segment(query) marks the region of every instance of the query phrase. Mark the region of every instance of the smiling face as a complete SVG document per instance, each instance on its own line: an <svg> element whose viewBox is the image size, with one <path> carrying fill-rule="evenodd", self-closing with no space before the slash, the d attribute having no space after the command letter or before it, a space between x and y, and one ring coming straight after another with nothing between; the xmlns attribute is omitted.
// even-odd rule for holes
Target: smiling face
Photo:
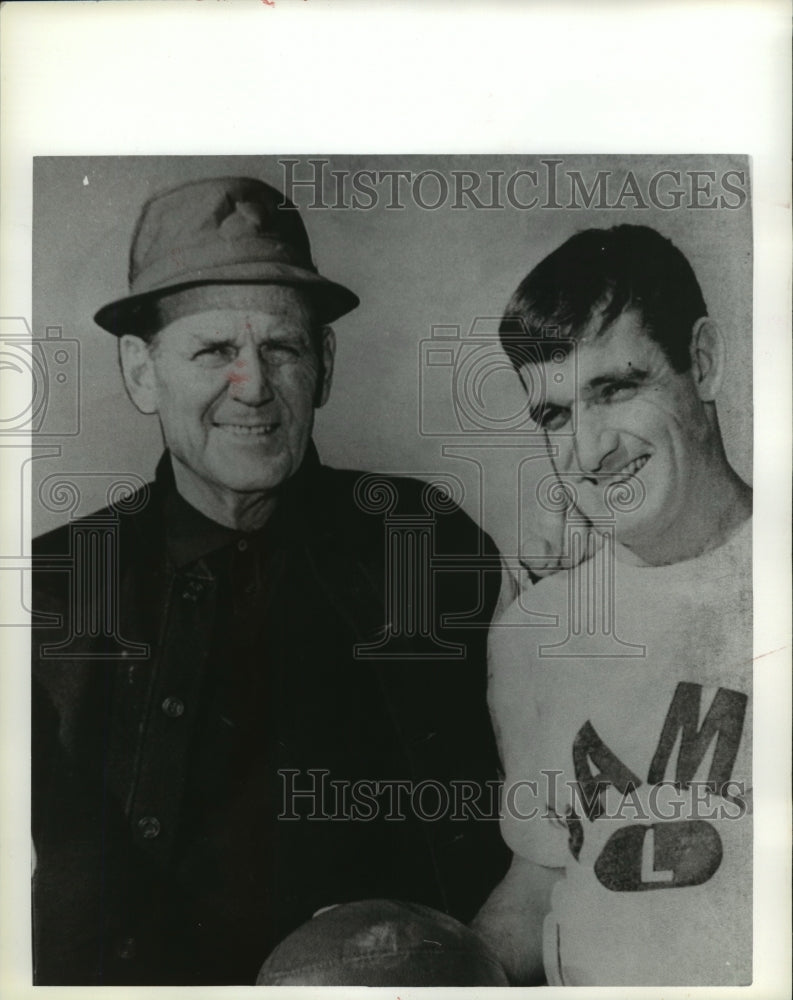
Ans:
<svg viewBox="0 0 793 1000"><path fill-rule="evenodd" d="M704 401L706 382L696 364L688 372L678 373L672 368L661 347L647 336L637 313L625 312L602 334L582 338L562 363L529 364L522 371L524 385L541 387L542 399L529 400L535 421L544 430L554 464L562 479L573 483L581 511L593 518L609 514L604 494L608 487L637 477L645 495L636 510L616 515L617 540L636 551L657 548L705 503L717 477L712 474L722 459L715 413Z"/></svg>
<svg viewBox="0 0 793 1000"><path fill-rule="evenodd" d="M200 302L201 312L190 300L165 315L167 322L149 345L137 337L122 337L121 358L127 388L140 411L158 414L165 442L172 455L178 488L188 501L213 517L213 504L228 507L245 498L269 496L299 469L311 436L315 408L327 401L334 353L333 332L326 330L318 350L312 342L312 319L299 290L273 285L242 287L224 290Z"/></svg>

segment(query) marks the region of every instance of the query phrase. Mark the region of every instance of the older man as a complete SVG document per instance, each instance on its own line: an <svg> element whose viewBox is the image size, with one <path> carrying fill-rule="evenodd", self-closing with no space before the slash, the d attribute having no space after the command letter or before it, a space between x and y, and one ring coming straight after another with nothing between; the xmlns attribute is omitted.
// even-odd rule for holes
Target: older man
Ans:
<svg viewBox="0 0 793 1000"><path fill-rule="evenodd" d="M623 226L578 233L545 259L518 285L501 324L502 343L527 390L536 423L545 435L556 473L543 500L549 506L567 504L568 566L587 551L592 557L542 581L493 624L490 699L506 771L502 831L515 856L509 874L478 917L476 927L497 947L515 982L602 986L742 985L751 981L751 492L726 459L715 404L725 365L723 344L688 261L672 243L647 227ZM546 616L541 628L526 616L526 607Z"/></svg>
<svg viewBox="0 0 793 1000"><path fill-rule="evenodd" d="M130 252L130 295L99 310L95 321L118 338L125 388L139 411L158 416L166 448L154 483L135 496L44 536L36 542L33 735L33 828L38 860L34 881L35 979L40 984L252 984L264 958L277 942L323 906L373 897L413 900L468 920L507 865L495 823L479 822L469 799L495 775L496 761L485 703L484 628L494 608L499 577L494 546L461 511L415 480L381 479L377 482L322 466L311 440L314 414L330 393L335 343L330 323L358 305L355 294L318 274L299 212L281 194L257 179L219 178L186 184L155 196L143 207ZM428 554L455 557L461 571L440 573L423 588L406 593L386 533L403 514L433 542L408 573L426 584ZM455 809L409 794L422 784L439 795L457 782L467 789L468 809ZM113 630L94 627L112 609Z"/></svg>

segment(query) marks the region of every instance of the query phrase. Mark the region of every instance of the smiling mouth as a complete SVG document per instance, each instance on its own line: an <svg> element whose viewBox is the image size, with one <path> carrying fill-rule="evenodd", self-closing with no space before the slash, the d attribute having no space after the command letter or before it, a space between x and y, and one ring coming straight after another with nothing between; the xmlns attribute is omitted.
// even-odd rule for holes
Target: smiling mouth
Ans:
<svg viewBox="0 0 793 1000"><path fill-rule="evenodd" d="M243 437L266 437L272 434L280 427L280 423L239 424L232 423L214 424L215 428L225 433L236 436Z"/></svg>

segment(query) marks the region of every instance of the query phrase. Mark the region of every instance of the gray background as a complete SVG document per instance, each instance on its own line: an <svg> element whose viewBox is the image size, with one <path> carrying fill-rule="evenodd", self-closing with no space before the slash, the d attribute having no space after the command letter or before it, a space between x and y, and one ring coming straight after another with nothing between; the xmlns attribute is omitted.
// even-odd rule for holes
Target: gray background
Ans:
<svg viewBox="0 0 793 1000"><path fill-rule="evenodd" d="M517 283L543 257L576 230L625 223L653 225L687 254L699 279L711 314L721 325L728 344L729 369L718 405L728 455L742 477L751 480L752 405L751 370L752 265L750 201L739 209L531 209L451 209L452 198L432 212L417 206L403 186L404 210L386 209L388 185L379 185L380 203L373 209L311 209L312 192L298 188L294 197L302 211L320 272L351 287L361 298L361 307L335 324L338 342L336 373L330 403L318 414L315 437L323 461L333 465L425 476L453 474L464 484L463 505L486 526L506 554L515 554L519 528L524 548L531 533L530 503L522 503L519 491L532 493L516 468L531 449L530 439L477 434L439 437L420 433L420 348L434 324L458 325L465 336L476 317L497 317ZM124 393L117 367L115 339L92 323L97 307L125 293L129 241L142 202L158 190L184 180L232 173L259 177L283 189L284 174L276 156L170 157L37 157L34 166L33 326L37 338L53 325L80 342L80 434L59 439L61 455L32 462L32 494L34 535L63 522L68 515L44 508L37 492L42 481L54 473L134 473L150 479L162 448L156 418L138 415ZM329 170L498 170L543 169L539 161L548 156L329 156ZM705 170L750 169L743 157L564 155L559 171L580 170L590 185L597 170L634 171L643 189L658 170ZM503 415L519 412L523 401L516 379L505 369L494 371L482 384L484 410ZM450 373L435 368L428 424L437 428L454 425ZM105 505L106 475L80 476L80 515ZM74 399L51 382L46 427L67 426ZM442 445L456 444L469 458L442 455ZM428 181L423 196L432 200L437 189ZM308 173L307 155L300 155L300 174ZM335 192L329 183L325 200L332 204ZM541 463L531 462L530 473L539 475Z"/></svg>

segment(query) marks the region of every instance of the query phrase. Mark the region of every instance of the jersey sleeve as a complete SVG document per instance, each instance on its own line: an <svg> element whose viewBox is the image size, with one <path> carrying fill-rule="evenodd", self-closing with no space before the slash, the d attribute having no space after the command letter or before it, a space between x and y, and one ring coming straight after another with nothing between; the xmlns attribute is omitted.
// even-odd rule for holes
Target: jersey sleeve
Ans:
<svg viewBox="0 0 793 1000"><path fill-rule="evenodd" d="M488 658L489 668L488 701L504 772L501 817L502 837L515 854L537 864L553 868L563 867L568 859L567 832L563 821L552 809L555 782L554 771L561 771L563 762L547 760L542 727L548 725L547 714L543 711L536 659L538 630L528 622L519 597L503 615L495 620L490 632Z"/></svg>

